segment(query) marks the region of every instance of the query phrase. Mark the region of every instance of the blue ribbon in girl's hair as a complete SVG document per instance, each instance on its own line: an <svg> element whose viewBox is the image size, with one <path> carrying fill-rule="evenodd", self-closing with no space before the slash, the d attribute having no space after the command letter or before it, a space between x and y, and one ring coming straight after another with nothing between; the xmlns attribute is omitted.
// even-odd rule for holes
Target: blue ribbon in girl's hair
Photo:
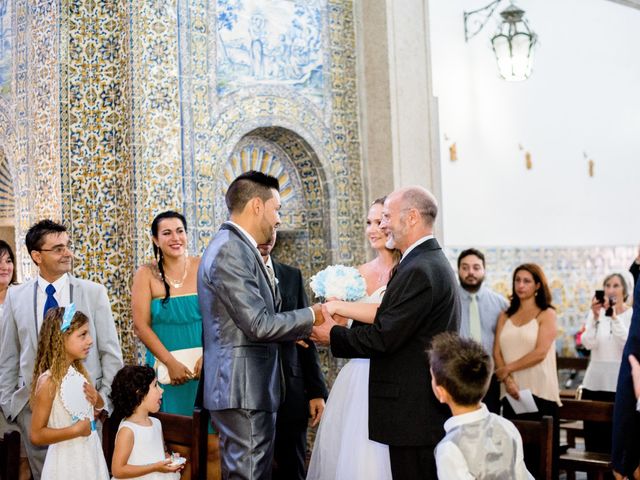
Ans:
<svg viewBox="0 0 640 480"><path fill-rule="evenodd" d="M65 309L61 326L60 330L65 333L69 328L71 324L73 318L76 312L76 307L74 303L70 303Z"/></svg>

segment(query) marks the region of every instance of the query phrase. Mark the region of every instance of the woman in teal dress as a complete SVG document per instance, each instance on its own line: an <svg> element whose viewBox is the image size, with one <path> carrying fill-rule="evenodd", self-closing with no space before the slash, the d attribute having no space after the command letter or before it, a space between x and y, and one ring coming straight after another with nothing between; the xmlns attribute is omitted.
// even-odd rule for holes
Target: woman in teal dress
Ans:
<svg viewBox="0 0 640 480"><path fill-rule="evenodd" d="M134 332L147 348L146 363L153 367L157 359L167 366L171 383L162 385L164 390L161 411L169 413L192 416L202 365L202 356L191 369L173 357L172 351L202 347L202 318L199 308L197 292L197 274L200 258L187 256L187 228L184 216L174 211L168 211L155 216L151 228L155 261L139 267L134 276L132 288L132 305ZM208 478L220 478L218 447L218 436L210 429L208 463ZM190 474L188 467L181 478L188 479ZM172 446L177 452L181 449L177 446Z"/></svg>

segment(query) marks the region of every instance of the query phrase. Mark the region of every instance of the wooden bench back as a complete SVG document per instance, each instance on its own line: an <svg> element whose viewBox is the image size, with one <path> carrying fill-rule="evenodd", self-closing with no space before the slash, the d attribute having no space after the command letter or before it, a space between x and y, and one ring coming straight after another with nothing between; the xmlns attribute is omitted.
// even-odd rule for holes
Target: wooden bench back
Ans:
<svg viewBox="0 0 640 480"><path fill-rule="evenodd" d="M562 399L563 404L559 409L559 419L564 420L583 420L597 422L612 422L613 416L613 410L614 404L611 402L593 401L589 400Z"/></svg>
<svg viewBox="0 0 640 480"><path fill-rule="evenodd" d="M551 416L545 416L540 420L511 420L518 430L522 438L525 463L527 468L534 478L541 480L552 480L552 455L553 433L553 420Z"/></svg>

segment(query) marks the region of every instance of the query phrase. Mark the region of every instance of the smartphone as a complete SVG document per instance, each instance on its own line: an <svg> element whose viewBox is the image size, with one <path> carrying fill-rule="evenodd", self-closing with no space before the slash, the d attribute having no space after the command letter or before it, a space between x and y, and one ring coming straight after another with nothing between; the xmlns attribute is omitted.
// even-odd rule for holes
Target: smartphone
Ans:
<svg viewBox="0 0 640 480"><path fill-rule="evenodd" d="M598 303L603 304L604 302L604 290L595 290L595 297L598 302Z"/></svg>
<svg viewBox="0 0 640 480"><path fill-rule="evenodd" d="M615 302L615 297L609 297L609 306L605 312L605 316L609 317L613 316L613 309L615 305L616 301Z"/></svg>

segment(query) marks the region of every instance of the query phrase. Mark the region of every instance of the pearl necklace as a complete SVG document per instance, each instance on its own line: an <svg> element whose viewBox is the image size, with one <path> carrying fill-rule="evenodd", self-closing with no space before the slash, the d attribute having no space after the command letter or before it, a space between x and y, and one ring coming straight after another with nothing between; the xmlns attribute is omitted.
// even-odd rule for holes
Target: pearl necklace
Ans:
<svg viewBox="0 0 640 480"><path fill-rule="evenodd" d="M188 259L189 258L185 259L185 266L183 275L181 279L179 280L174 280L170 278L165 274L164 277L165 279L172 287L177 289L183 287L185 281L187 276L188 270Z"/></svg>

